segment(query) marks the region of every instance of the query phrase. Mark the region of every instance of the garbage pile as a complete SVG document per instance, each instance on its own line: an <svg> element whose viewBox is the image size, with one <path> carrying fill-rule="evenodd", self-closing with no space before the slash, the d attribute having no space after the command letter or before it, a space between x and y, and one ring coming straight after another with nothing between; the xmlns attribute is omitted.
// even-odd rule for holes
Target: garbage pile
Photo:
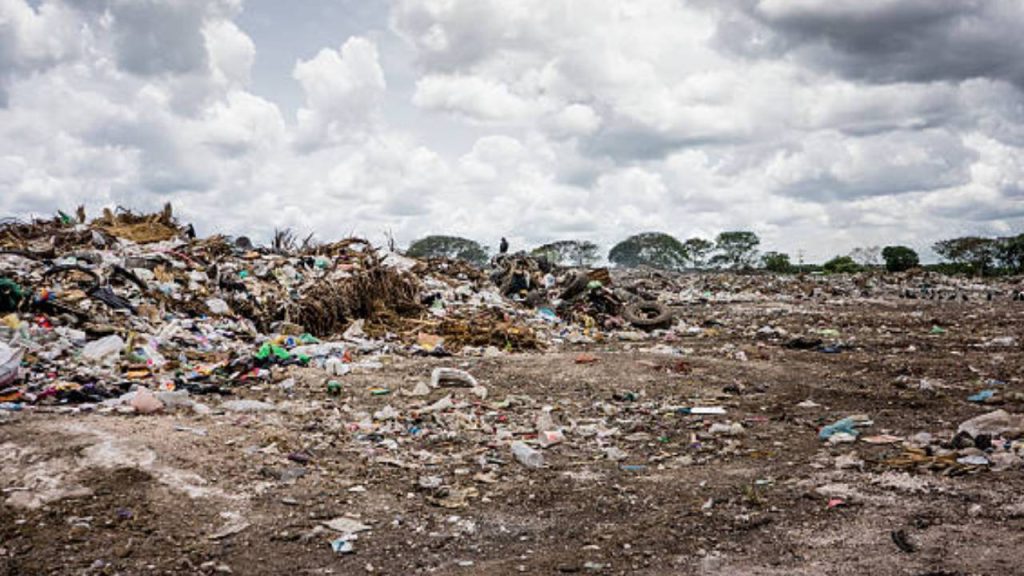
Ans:
<svg viewBox="0 0 1024 576"><path fill-rule="evenodd" d="M199 237L167 208L156 215L111 211L90 222L82 211L45 221L0 223L0 432L6 433L0 476L6 505L18 510L0 559L46 553L65 517L69 539L61 563L133 573L152 565L180 571L253 572L251 549L268 549L289 566L322 566L329 553L344 572L406 573L482 565L504 574L495 557L520 558L525 550L558 543L551 562L518 572L637 571L640 557L658 566L684 554L677 541L734 543L737 533L759 541L767 524L831 529L845 518L859 533L877 506L905 506L885 513L931 509L950 526L964 507L975 519L996 486L1012 497L1024 462L1024 391L1020 374L1024 336L996 298L1010 298L1013 283L915 275L676 274L647 269L560 268L526 253L501 254L484 271L455 260L407 258L352 237L324 245L278 233L270 246L258 247L245 238ZM181 531L200 534L183 550L109 555L103 542ZM924 527L893 530L892 542L907 554ZM95 489L94 495L60 507L45 504ZM166 501L162 489L188 495L169 507L146 504ZM590 525L600 525L607 538L592 539ZM24 563L16 573L47 572Z"/></svg>
<svg viewBox="0 0 1024 576"><path fill-rule="evenodd" d="M778 302L802 302L812 300L833 300L840 299L854 301L896 299L960 302L1019 301L1022 287L1018 278L987 278L983 281L971 278L944 275L936 272L918 270L897 274L878 271L853 274L802 274L780 275L767 273L735 274L673 274L650 270L624 271L620 282L643 286L654 291L673 294L669 304L700 303Z"/></svg>
<svg viewBox="0 0 1024 576"><path fill-rule="evenodd" d="M182 390L197 394L228 394L231 387L266 379L269 366L297 364L324 368L382 352L437 355L498 353L537 350L565 342L585 342L606 337L606 331L627 327L627 317L643 329L665 328L671 323L671 312L656 302L625 303L638 297L613 290L607 269L558 271L544 261L521 254L497 258L489 275L455 261L420 261L377 249L364 240L351 238L324 245L279 234L271 247L254 247L247 238L197 237L192 227L179 224L169 204L157 214L136 214L119 208L89 222L84 211L28 222L9 220L0 223L0 358L3 362L1 400L11 407L20 402L98 403L121 397L140 387L169 393Z"/></svg>
<svg viewBox="0 0 1024 576"><path fill-rule="evenodd" d="M861 276L841 277L673 274L653 270L563 269L523 252L496 256L486 272L455 260L416 260L381 250L362 239L350 238L331 243L300 242L287 233L279 233L271 246L255 247L250 240L219 235L198 239L192 227L179 224L170 205L153 215L109 210L89 222L83 209L48 220L0 222L0 399L12 410L17 403L93 403L122 398L140 386L153 391L230 394L233 387L269 380L271 367L306 365L339 375L351 364L383 354L483 356L613 340L673 343L679 336L713 336L723 328L707 317L704 326L689 326L675 313L680 307L733 302L798 302L809 299L907 298L917 290L937 294L1011 293L1010 287L927 276ZM842 348L817 339L794 339L768 325L756 334L760 340L786 340L786 346L835 353ZM747 353L725 346L724 355L742 357Z"/></svg>

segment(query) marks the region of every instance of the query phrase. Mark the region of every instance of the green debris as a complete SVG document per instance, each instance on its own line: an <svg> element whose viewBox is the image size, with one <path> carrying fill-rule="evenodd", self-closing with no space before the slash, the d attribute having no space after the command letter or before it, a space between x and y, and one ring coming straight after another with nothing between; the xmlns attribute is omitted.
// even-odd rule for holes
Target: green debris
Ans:
<svg viewBox="0 0 1024 576"><path fill-rule="evenodd" d="M268 342L264 342L254 356L259 360L266 360L272 357L278 361L284 362L293 358L304 364L309 362L309 356L304 354L295 355L283 347Z"/></svg>
<svg viewBox="0 0 1024 576"><path fill-rule="evenodd" d="M15 311L24 297L24 293L20 285L8 278L0 278L0 311L5 313Z"/></svg>

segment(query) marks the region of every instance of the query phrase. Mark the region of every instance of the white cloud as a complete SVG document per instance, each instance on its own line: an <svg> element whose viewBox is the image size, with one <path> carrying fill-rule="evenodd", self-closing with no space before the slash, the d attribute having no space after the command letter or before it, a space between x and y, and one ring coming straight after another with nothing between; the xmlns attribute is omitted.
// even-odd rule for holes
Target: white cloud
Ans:
<svg viewBox="0 0 1024 576"><path fill-rule="evenodd" d="M598 130L602 123L602 119L592 107L582 104L574 103L568 105L555 115L553 119L553 129L555 133L568 136L589 136Z"/></svg>
<svg viewBox="0 0 1024 576"><path fill-rule="evenodd" d="M206 49L210 56L211 70L219 82L235 87L244 87L249 83L251 71L255 58L256 51L255 46L251 39L232 22L227 20L219 20L208 23L204 28Z"/></svg>
<svg viewBox="0 0 1024 576"><path fill-rule="evenodd" d="M373 42L361 37L352 37L339 50L323 49L311 60L297 62L294 71L294 78L301 84L306 96L306 104L298 113L298 142L301 148L339 142L349 137L350 131L359 129L372 122L377 114L380 100L386 87L385 77L379 63L377 47Z"/></svg>
<svg viewBox="0 0 1024 576"><path fill-rule="evenodd" d="M0 214L47 213L85 201L92 209L118 203L147 210L171 199L199 228L268 237L274 227L290 226L331 238L352 232L378 238L388 229L403 243L429 232L459 233L493 245L504 234L517 246L567 237L587 237L607 247L641 229L708 237L726 229L755 229L768 249L806 250L809 260L828 257L858 245L900 241L923 247L941 235L1006 232L1024 223L1024 103L1020 45L1011 33L1024 19L1015 2L751 0L594 0L584 4L568 0L394 0L387 8L388 29L366 31L297 53L279 81L293 83L304 100L292 111L253 92L251 79L270 51L302 30L280 30L281 38L250 37L237 23L241 1L159 0L0 0Z"/></svg>
<svg viewBox="0 0 1024 576"><path fill-rule="evenodd" d="M531 104L522 98L512 93L507 85L496 81L475 76L429 75L418 81L413 101L417 106L439 110L464 114L470 119L502 123L520 123L531 118Z"/></svg>

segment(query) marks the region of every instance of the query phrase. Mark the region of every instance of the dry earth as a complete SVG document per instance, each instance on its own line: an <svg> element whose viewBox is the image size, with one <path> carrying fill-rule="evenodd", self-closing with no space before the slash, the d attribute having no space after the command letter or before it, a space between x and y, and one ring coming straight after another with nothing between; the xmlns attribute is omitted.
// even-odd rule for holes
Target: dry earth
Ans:
<svg viewBox="0 0 1024 576"><path fill-rule="evenodd" d="M901 468L887 461L904 453L901 444L826 444L817 439L818 428L850 414L865 413L875 422L863 436L891 434L905 439L924 431L948 442L960 422L996 408L965 401L989 379L1001 380L1001 409L1023 413L1021 304L862 300L791 304L703 305L680 310L689 323L707 327L702 336L669 343L688 350L682 358L658 352L657 341L607 343L586 347L599 361L578 365L578 349L485 358L384 358L384 368L346 376L340 396L327 395L322 372L296 369L296 388L237 389L237 396L273 402L274 411L251 413L220 412L218 399L208 399L213 415L180 412L149 416L31 410L7 415L0 427L0 574L519 574L982 575L1024 574L1024 486L1020 468L997 472L981 466L944 469ZM496 429L527 436L544 405L566 429L565 442L543 450L547 466L535 471L516 462ZM428 399L403 395L438 366L463 366L489 389L483 402L463 390L435 390ZM837 354L790 349L755 332L768 324L800 335L833 328L850 347ZM329 542L340 535L322 524L346 515L371 527L359 534L351 554L334 553ZM399 416L373 433L353 423L390 405ZM449 393L467 405L432 415L412 411ZM724 405L726 416L682 416L672 406ZM740 436L709 431L715 422L743 424ZM1003 335L1017 337L1014 346L988 347L983 344ZM626 454L620 462L607 457L610 445Z"/></svg>

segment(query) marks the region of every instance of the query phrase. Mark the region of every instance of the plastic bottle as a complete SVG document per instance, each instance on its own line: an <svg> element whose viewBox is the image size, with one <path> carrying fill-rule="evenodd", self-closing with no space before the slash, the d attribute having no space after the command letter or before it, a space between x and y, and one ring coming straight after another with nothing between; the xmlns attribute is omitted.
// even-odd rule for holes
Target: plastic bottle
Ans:
<svg viewBox="0 0 1024 576"><path fill-rule="evenodd" d="M83 349L82 356L88 360L97 361L103 361L120 355L121 349L125 346L125 342L117 335L112 335L95 341L89 342Z"/></svg>
<svg viewBox="0 0 1024 576"><path fill-rule="evenodd" d="M523 465L530 468L541 468L544 464L544 460L543 456L539 451L535 450L523 442L516 441L511 444L511 449L515 458Z"/></svg>

